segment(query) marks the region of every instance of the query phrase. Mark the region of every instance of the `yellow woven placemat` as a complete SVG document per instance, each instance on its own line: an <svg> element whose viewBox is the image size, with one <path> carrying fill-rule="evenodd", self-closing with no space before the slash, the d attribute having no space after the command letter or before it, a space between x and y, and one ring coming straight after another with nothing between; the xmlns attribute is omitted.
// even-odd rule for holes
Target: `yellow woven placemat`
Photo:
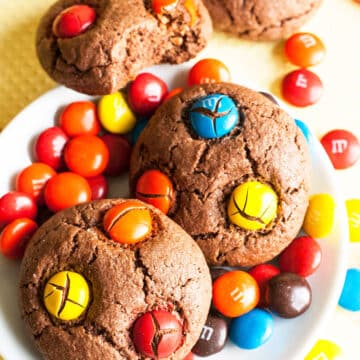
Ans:
<svg viewBox="0 0 360 360"><path fill-rule="evenodd" d="M51 0L16 0L6 1L0 0L0 95L0 130L23 108L32 101L49 89L56 85L50 80L40 67L35 54L35 32L40 16L53 1Z"/></svg>

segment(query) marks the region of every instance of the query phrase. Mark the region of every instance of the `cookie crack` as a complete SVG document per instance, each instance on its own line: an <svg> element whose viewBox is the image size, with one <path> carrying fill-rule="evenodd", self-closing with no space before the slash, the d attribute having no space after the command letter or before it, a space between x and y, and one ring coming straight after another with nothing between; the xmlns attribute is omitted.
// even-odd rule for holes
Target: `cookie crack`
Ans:
<svg viewBox="0 0 360 360"><path fill-rule="evenodd" d="M146 280L148 279L152 280L152 277L148 269L144 263L141 256L140 249L136 249L134 252L136 270L139 269L143 275L143 281L142 290L144 294L145 302L148 306L151 305L147 302L149 291L148 285Z"/></svg>

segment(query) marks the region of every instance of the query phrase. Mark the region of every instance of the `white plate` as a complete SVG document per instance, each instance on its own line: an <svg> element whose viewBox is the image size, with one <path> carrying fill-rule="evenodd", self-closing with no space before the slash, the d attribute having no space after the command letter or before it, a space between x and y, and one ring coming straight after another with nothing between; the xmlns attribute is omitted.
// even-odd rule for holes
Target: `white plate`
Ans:
<svg viewBox="0 0 360 360"><path fill-rule="evenodd" d="M336 306L345 276L346 247L348 236L346 213L334 176L334 171L326 155L319 142L313 138L311 144L312 165L313 169L312 184L312 193L324 192L332 194L337 199L337 223L334 231L329 238L319 240L323 253L323 260L320 268L314 275L309 278L313 292L313 300L310 309L303 315L295 319L287 320L275 317L275 323L274 334L268 343L255 350L242 350L236 347L229 342L222 352L211 357L210 359L279 360L302 359L315 340L320 327ZM0 196L14 188L14 180L17 173L32 162L34 140L38 134L46 128L54 125L60 108L72 101L91 98L85 95L77 93L63 87L59 87L47 93L34 102L21 112L0 135ZM17 308L17 288L19 263L7 260L0 255L0 354L7 360L27 360L40 358L26 333ZM170 88L183 85L186 78L186 73L191 64L179 65L181 66L157 66L149 69L167 82ZM127 180L125 176L124 178L111 185L111 196L127 196Z"/></svg>

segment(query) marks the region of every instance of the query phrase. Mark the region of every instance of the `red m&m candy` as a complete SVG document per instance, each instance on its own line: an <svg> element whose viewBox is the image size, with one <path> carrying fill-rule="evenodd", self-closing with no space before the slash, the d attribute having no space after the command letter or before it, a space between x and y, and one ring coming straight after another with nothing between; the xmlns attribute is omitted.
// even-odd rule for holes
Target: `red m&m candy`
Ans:
<svg viewBox="0 0 360 360"><path fill-rule="evenodd" d="M91 25L95 22L96 16L95 10L91 7L86 5L74 5L62 11L55 19L53 23L53 32L55 36L62 38L70 38L78 35L84 32Z"/></svg>
<svg viewBox="0 0 360 360"><path fill-rule="evenodd" d="M282 94L285 100L286 100L293 105L300 107L305 107L313 104L319 101L323 93L323 86L322 82L318 76L314 73L308 70L304 69L300 69L291 72L284 77L282 84Z"/></svg>
<svg viewBox="0 0 360 360"><path fill-rule="evenodd" d="M282 272L288 272L295 273L301 276L306 277L314 273L318 268L320 266L322 255L321 249L318 243L312 237L308 236L303 236L295 239L281 254L279 258L279 265Z"/></svg>
<svg viewBox="0 0 360 360"><path fill-rule="evenodd" d="M301 67L306 67L315 65L321 62L325 55L325 47L323 43L316 35L309 33L296 33L287 40L285 44L285 53L288 58L292 63Z"/></svg>
<svg viewBox="0 0 360 360"><path fill-rule="evenodd" d="M51 127L42 132L37 139L35 146L35 149L37 160L46 164L52 167L53 169L58 170L63 166L63 150L69 138L61 128L57 127Z"/></svg>
<svg viewBox="0 0 360 360"><path fill-rule="evenodd" d="M168 92L168 89L166 84L163 80L156 76L150 73L143 73L138 75L135 79L130 85L129 89L128 96L129 103L133 111L138 114L144 116L148 116L152 115L160 104L162 103Z"/></svg>
<svg viewBox="0 0 360 360"><path fill-rule="evenodd" d="M350 132L346 130L341 129L337 129L329 132L322 137L321 142L327 153L335 169L345 169L353 165L357 162L360 157L360 145L359 141L355 135Z"/></svg>
<svg viewBox="0 0 360 360"><path fill-rule="evenodd" d="M138 352L147 357L156 358L166 358L172 355L178 348L181 344L182 340L182 325L175 315L167 311L161 310L155 310L146 313L137 319L133 327L132 334L133 341Z"/></svg>
<svg viewBox="0 0 360 360"><path fill-rule="evenodd" d="M271 264L262 264L255 266L248 271L251 276L255 279L258 284L260 291L260 300L258 305L261 307L265 307L267 305L265 301L265 291L267 283L269 280L280 273L280 270L275 266Z"/></svg>
<svg viewBox="0 0 360 360"><path fill-rule="evenodd" d="M91 200L97 200L106 198L108 191L108 184L106 179L103 175L99 175L91 178L87 178L87 181L91 189Z"/></svg>
<svg viewBox="0 0 360 360"><path fill-rule="evenodd" d="M33 198L33 197L25 193L16 191L12 191L7 193L0 198L0 228L14 220L26 217L26 218L35 219L37 215L37 207Z"/></svg>
<svg viewBox="0 0 360 360"><path fill-rule="evenodd" d="M137 183L136 188L136 196L138 199L148 203L160 209L163 213L167 214L169 210L173 200L174 195L173 186L170 180L166 175L161 172L157 170L148 170L140 177Z"/></svg>
<svg viewBox="0 0 360 360"><path fill-rule="evenodd" d="M13 221L6 226L3 230L0 236L0 249L2 254L7 257L11 259L21 259L25 251L26 246L29 240L38 228L37 224L32 220L28 218L20 218Z"/></svg>

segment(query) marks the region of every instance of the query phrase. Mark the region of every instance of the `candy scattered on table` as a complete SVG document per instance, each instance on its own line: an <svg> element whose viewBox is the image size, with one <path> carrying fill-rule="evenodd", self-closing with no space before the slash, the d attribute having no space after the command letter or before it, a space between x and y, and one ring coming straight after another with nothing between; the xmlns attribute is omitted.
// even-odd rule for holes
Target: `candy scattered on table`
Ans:
<svg viewBox="0 0 360 360"><path fill-rule="evenodd" d="M323 86L322 82L318 76L314 73L306 69L299 69L291 72L287 74L284 78L282 82L282 94L285 100L291 104L295 106L301 107L305 107L314 104L319 101L323 93Z"/></svg>
<svg viewBox="0 0 360 360"><path fill-rule="evenodd" d="M63 38L70 38L79 35L84 32L94 23L96 19L96 15L95 11L92 7L85 5L74 5L63 10L55 19L53 23L53 31L54 35Z"/></svg>
<svg viewBox="0 0 360 360"><path fill-rule="evenodd" d="M348 214L349 229L350 241L353 242L360 242L360 199L350 199L346 201L347 214Z"/></svg>
<svg viewBox="0 0 360 360"><path fill-rule="evenodd" d="M228 96L221 94L212 94L200 99L193 104L190 109L190 122L193 129L198 136L208 139L219 138L229 134L234 127L239 123L239 112L233 100Z"/></svg>
<svg viewBox="0 0 360 360"><path fill-rule="evenodd" d="M249 349L255 349L266 343L272 336L274 328L274 322L270 313L264 310L256 308L241 316L232 320L230 327L229 336L232 342L240 348Z"/></svg>
<svg viewBox="0 0 360 360"><path fill-rule="evenodd" d="M89 101L79 101L68 104L62 112L59 119L59 125L68 136L71 137L83 135L97 135L101 128L99 120L97 114L97 107L93 102Z"/></svg>
<svg viewBox="0 0 360 360"><path fill-rule="evenodd" d="M339 302L339 305L345 309L351 311L360 311L360 268L351 268L347 270L346 278Z"/></svg>
<svg viewBox="0 0 360 360"><path fill-rule="evenodd" d="M312 237L308 236L303 236L295 239L292 242L279 256L279 264L281 272L290 272L295 273L301 276L306 277L313 274L319 267L321 263L322 255L321 249L318 243Z"/></svg>
<svg viewBox="0 0 360 360"><path fill-rule="evenodd" d="M19 218L14 220L5 226L0 235L0 250L3 255L8 258L13 259L21 259L23 256L28 242L39 226L32 220L28 218Z"/></svg>
<svg viewBox="0 0 360 360"><path fill-rule="evenodd" d="M130 83L128 94L129 105L136 114L147 117L152 115L159 106L164 100L168 92L168 89L166 84L163 80L156 76L150 73L142 73L136 77L134 81Z"/></svg>
<svg viewBox="0 0 360 360"><path fill-rule="evenodd" d="M321 143L325 149L335 169L344 169L348 168L352 166L359 160L360 156L360 143L356 136L350 132L346 130L340 129L335 129L325 134L321 139Z"/></svg>
<svg viewBox="0 0 360 360"><path fill-rule="evenodd" d="M85 178L77 174L69 172L65 172L53 176L47 183L44 193L45 202L47 206L51 211L56 212L78 204L87 202L91 200L91 189Z"/></svg>
<svg viewBox="0 0 360 360"><path fill-rule="evenodd" d="M133 244L142 241L148 237L152 230L152 217L149 209L140 203L133 200L129 200L113 207L106 212L103 221L105 231L107 232L114 241L125 244Z"/></svg>
<svg viewBox="0 0 360 360"><path fill-rule="evenodd" d="M191 351L196 355L204 357L212 355L217 353L221 351L224 347L226 343L228 334L228 328L226 320L218 316L211 314L209 314L206 322L202 329L199 339Z"/></svg>
<svg viewBox="0 0 360 360"><path fill-rule="evenodd" d="M183 332L182 325L175 315L167 311L161 310L155 310L146 313L137 319L132 330L132 335L133 341L137 350L146 357L159 358L166 358L176 351L176 350L181 344L183 338L182 333Z"/></svg>
<svg viewBox="0 0 360 360"><path fill-rule="evenodd" d="M308 353L304 359L305 360L340 360L342 357L342 349L335 343L329 340L320 339L316 343L309 353Z"/></svg>
<svg viewBox="0 0 360 360"><path fill-rule="evenodd" d="M275 217L277 213L278 199L276 194L269 185L263 184L257 181L249 181L240 185L234 189L230 198L227 211L230 221L234 224L245 229L256 230L265 228Z"/></svg>
<svg viewBox="0 0 360 360"><path fill-rule="evenodd" d="M124 96L122 92L117 92L110 95L106 95L101 98L98 105L98 113L101 124L106 130L112 133L119 134L125 134L131 131L134 127L136 123L136 118L126 101Z"/></svg>
<svg viewBox="0 0 360 360"><path fill-rule="evenodd" d="M174 199L174 191L172 183L170 179L163 173L157 170L148 170L140 176L137 182L136 187L136 198L140 200L150 204L154 206L160 210L165 214L167 214L171 206Z"/></svg>
<svg viewBox="0 0 360 360"><path fill-rule="evenodd" d="M234 271L230 271L218 277L213 284L213 303L216 309L222 314L230 318L237 317L246 313L256 307L259 301L260 293L259 287L255 279L245 271L236 270Z"/></svg>
<svg viewBox="0 0 360 360"><path fill-rule="evenodd" d="M86 309L90 300L90 290L87 282L83 276L73 271L62 271L52 276L46 283L43 296L44 304L48 312L53 316L61 320L68 321L77 319Z"/></svg>
<svg viewBox="0 0 360 360"><path fill-rule="evenodd" d="M266 302L269 307L269 309L281 317L286 318L293 318L298 316L305 312L309 307L311 303L312 295L311 287L305 278L293 273L280 273L268 281L266 291Z"/></svg>
<svg viewBox="0 0 360 360"><path fill-rule="evenodd" d="M307 67L311 66L316 65L323 61L326 52L325 47L321 39L314 34L310 33L297 33L290 36L285 43L285 54L290 62L300 67Z"/></svg>
<svg viewBox="0 0 360 360"><path fill-rule="evenodd" d="M314 238L324 238L331 234L335 223L335 216L336 206L334 198L328 194L316 194L311 196L309 200L309 204L306 212L304 221L303 226L304 231L309 235Z"/></svg>
<svg viewBox="0 0 360 360"><path fill-rule="evenodd" d="M195 64L190 70L188 74L188 78L187 82L188 86L192 86L198 84L210 83L227 82L231 82L231 77L230 72L226 65L222 62L216 59L202 59Z"/></svg>

